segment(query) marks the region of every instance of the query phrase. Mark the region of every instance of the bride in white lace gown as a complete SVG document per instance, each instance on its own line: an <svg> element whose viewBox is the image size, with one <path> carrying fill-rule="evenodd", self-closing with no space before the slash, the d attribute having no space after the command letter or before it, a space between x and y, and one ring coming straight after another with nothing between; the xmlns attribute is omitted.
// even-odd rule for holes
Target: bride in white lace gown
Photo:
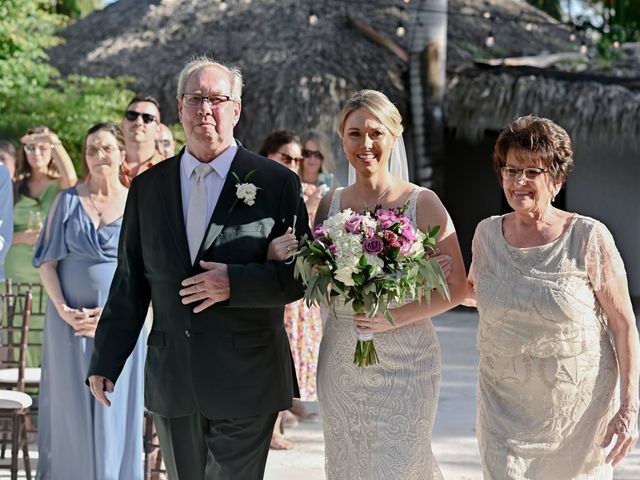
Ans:
<svg viewBox="0 0 640 480"><path fill-rule="evenodd" d="M451 271L448 277L451 303L433 294L431 304L413 302L392 310L394 327L381 314L373 319L358 315L338 301L328 318L320 348L318 371L318 392L325 439L326 475L329 480L415 480L441 479L442 475L431 451L431 434L437 407L440 383L440 347L430 318L459 304L464 290L465 274L456 234L450 218L437 196L432 191L418 187L393 175L388 166L392 148L402 133L401 117L395 106L380 92L365 90L353 95L341 112L339 130L345 153L355 175L355 182L325 197L318 210L316 224L346 207L358 212L379 204L388 209L407 204L407 217L424 232L427 226L442 225L438 246L441 253L452 257ZM352 362L356 342L355 329L361 332L373 332L380 363L367 367L357 367Z"/></svg>

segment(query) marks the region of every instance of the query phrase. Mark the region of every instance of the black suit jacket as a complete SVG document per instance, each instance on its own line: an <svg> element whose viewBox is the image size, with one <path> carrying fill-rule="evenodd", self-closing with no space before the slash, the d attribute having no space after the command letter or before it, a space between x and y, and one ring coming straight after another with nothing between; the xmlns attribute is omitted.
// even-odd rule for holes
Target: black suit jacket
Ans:
<svg viewBox="0 0 640 480"><path fill-rule="evenodd" d="M134 179L129 192L123 220L119 249L118 265L96 334L94 351L88 375L97 374L116 381L141 332L150 300L153 307L154 321L149 337L145 373L145 399L147 408L163 416L176 417L199 412L210 419L254 416L290 408L292 396L298 392L288 339L283 324L284 305L301 297L304 289L293 277L293 265L266 260L268 243L294 225L298 237L309 232L308 218L297 175L279 164L239 147L214 211L194 266L190 262L181 198L180 175L180 155L160 163ZM193 313L194 304L183 306L179 292L182 280L202 271L198 264L201 259L228 264L231 298L197 314ZM236 199L236 173L242 183L250 170L256 170L249 182L259 187L254 206Z"/></svg>

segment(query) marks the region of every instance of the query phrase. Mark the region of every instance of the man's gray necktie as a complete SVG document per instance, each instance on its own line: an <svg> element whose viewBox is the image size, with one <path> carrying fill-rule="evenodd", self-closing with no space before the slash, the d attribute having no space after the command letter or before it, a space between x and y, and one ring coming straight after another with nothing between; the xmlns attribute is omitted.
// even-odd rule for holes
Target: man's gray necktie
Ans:
<svg viewBox="0 0 640 480"><path fill-rule="evenodd" d="M209 219L207 215L208 206L207 193L205 182L205 178L214 171L208 164L200 164L192 171L192 177L195 177L195 182L191 191L187 214L187 235L191 260L192 264L197 255L207 227Z"/></svg>

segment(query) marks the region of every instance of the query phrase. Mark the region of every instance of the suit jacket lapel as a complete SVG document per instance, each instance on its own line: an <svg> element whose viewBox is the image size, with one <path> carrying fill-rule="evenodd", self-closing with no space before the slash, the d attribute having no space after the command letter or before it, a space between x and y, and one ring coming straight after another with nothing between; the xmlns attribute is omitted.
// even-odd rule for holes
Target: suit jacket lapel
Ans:
<svg viewBox="0 0 640 480"><path fill-rule="evenodd" d="M227 222L232 211L241 206L242 200L236 202L237 198L235 193L236 189L237 180L233 174L234 172L243 184L244 178L252 168L252 164L249 157L244 154L244 149L240 144L232 163L219 198L216 205L202 243L195 261L193 265L197 265L206 252L213 244Z"/></svg>
<svg viewBox="0 0 640 480"><path fill-rule="evenodd" d="M174 240L179 256L189 271L191 269L191 265L187 238L185 229L180 180L180 160L184 149L176 156L164 162L171 162L170 168L167 168L156 184L159 191L159 196L165 212L166 218L166 225L170 232Z"/></svg>

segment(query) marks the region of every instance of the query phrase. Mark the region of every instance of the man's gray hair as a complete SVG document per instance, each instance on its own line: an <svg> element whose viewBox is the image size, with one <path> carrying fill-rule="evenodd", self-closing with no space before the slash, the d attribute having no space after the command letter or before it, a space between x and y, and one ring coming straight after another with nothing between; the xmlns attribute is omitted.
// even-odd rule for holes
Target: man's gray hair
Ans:
<svg viewBox="0 0 640 480"><path fill-rule="evenodd" d="M230 95L233 100L240 101L242 93L243 81L242 74L240 70L237 66L223 63L211 59L205 55L195 57L188 63L184 67L180 73L178 78L177 93L177 99L180 99L185 92L185 86L190 76L194 73L204 68L211 67L220 68L228 72L231 78L231 90Z"/></svg>

